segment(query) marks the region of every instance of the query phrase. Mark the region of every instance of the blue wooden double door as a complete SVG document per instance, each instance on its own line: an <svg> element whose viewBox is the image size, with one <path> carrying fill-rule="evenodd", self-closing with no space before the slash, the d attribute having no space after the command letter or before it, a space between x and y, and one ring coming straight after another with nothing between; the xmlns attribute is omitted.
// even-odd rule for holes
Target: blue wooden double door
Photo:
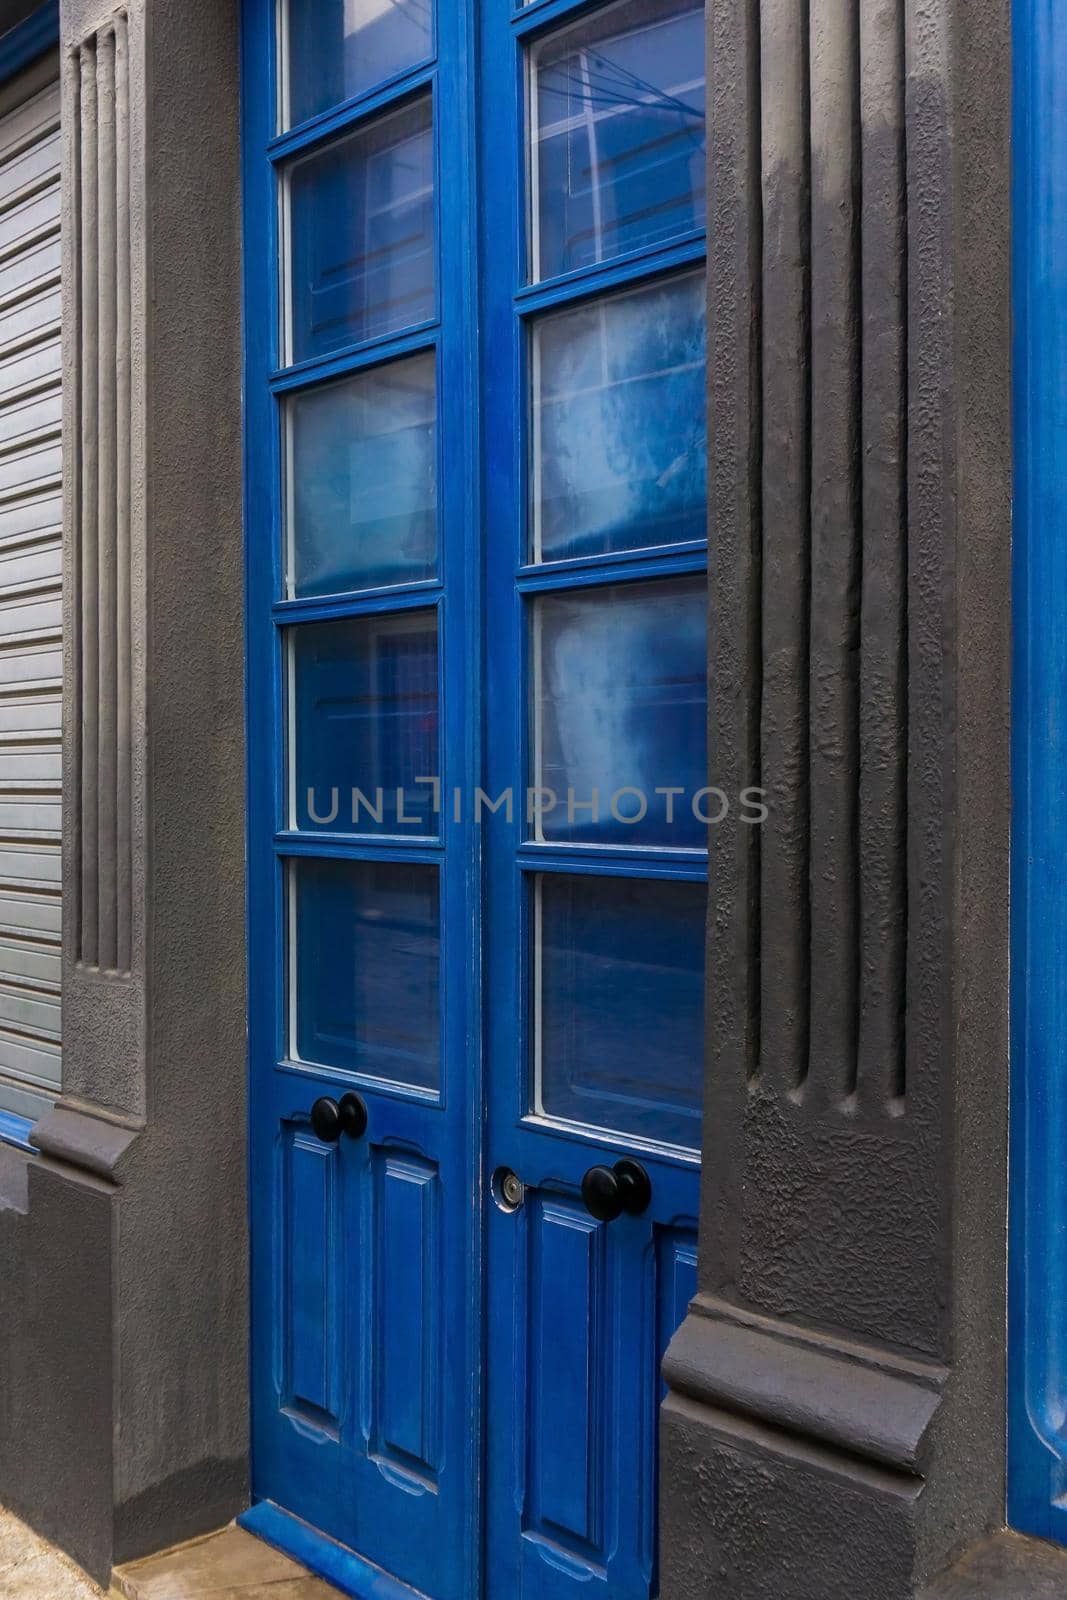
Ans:
<svg viewBox="0 0 1067 1600"><path fill-rule="evenodd" d="M701 1104L707 834L731 799L706 788L706 468L704 400L704 27L695 0L244 0L243 99L245 170L251 1206L253 1273L253 1492L249 1521L361 1594L457 1600L645 1600L656 1593L656 1451L660 1356L694 1291Z"/></svg>

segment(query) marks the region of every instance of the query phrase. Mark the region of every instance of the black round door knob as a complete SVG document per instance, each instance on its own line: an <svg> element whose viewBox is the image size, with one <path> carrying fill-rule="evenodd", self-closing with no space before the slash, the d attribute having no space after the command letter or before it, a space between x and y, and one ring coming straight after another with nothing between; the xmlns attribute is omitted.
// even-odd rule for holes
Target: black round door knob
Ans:
<svg viewBox="0 0 1067 1600"><path fill-rule="evenodd" d="M365 1133L368 1121L368 1114L365 1102L361 1096L351 1091L343 1095L339 1103L330 1097L324 1096L316 1100L312 1106L310 1116L313 1131L321 1141L329 1143L338 1141L342 1133L353 1138L359 1138Z"/></svg>
<svg viewBox="0 0 1067 1600"><path fill-rule="evenodd" d="M358 1139L365 1134L368 1124L368 1111L365 1100L357 1093L350 1091L342 1095L339 1106L342 1130L349 1138Z"/></svg>
<svg viewBox="0 0 1067 1600"><path fill-rule="evenodd" d="M316 1100L312 1106L310 1116L312 1128L317 1138L324 1142L331 1143L339 1140L342 1129L340 1109L338 1104L333 1098L323 1096Z"/></svg>
<svg viewBox="0 0 1067 1600"><path fill-rule="evenodd" d="M581 1188L582 1197L588 1211L597 1221L612 1222L624 1212L634 1216L642 1214L650 1203L652 1195L651 1182L647 1173L640 1163L631 1158L622 1158L612 1167L597 1165L590 1168L583 1178Z"/></svg>

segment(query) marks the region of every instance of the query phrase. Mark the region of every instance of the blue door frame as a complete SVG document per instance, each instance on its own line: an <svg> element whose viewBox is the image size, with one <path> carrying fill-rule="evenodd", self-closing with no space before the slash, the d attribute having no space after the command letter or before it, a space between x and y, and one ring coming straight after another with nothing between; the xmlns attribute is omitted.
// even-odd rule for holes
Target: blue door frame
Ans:
<svg viewBox="0 0 1067 1600"><path fill-rule="evenodd" d="M439 1600L566 1600L580 1593L644 1600L655 1587L656 1427L660 1358L695 1288L707 821L705 778L703 328L703 87L698 47L681 52L696 105L663 92L679 128L644 130L654 188L620 213L673 219L578 266L529 271L524 67L534 43L611 7L608 0L528 0L527 5L438 0L432 54L395 77L279 133L274 0L243 0L243 62L252 1276L253 1506L241 1521L353 1593L388 1600L417 1591ZM289 399L426 352L437 362L437 575L292 599L283 566L282 410ZM279 173L433 94L436 304L414 327L308 353L281 330ZM439 873L443 1027L439 1090L362 1071L354 1036L341 1054L304 1050L286 986L303 996L293 862L325 876L340 863ZM655 337L621 341L678 402L631 402L652 438L628 484L671 484L643 508L642 537L605 533L598 548L559 559L530 556L530 401L533 331L558 316L611 318L645 292ZM532 726L535 616L572 617L598 602L629 613L644 672L622 682L637 754L679 754L692 807L674 834L643 841L613 809L603 834L533 835L525 794L536 764ZM440 637L440 814L435 824L400 838L396 813L370 835L312 812L282 778L286 759L300 765L301 719L326 700L340 705L364 669L335 642L316 656L314 694L301 690L298 638L399 615ZM597 1009L621 1023L598 1037L608 1064L583 1100L547 1106L534 1082L534 925L543 913L567 931L537 946L566 1014ZM601 1219L581 1198L588 1169L639 1156L651 1184L643 1205ZM352 1087L367 1098L366 1137L327 1145L308 1112L314 1100ZM378 1298L393 1261L394 1304L415 1304L436 1272L432 1342L420 1335L418 1315L382 1320ZM374 1343L399 1354L383 1383L400 1435L436 1434L426 1459L377 1427L383 1381ZM675 139L697 177L678 199L661 148ZM344 190L318 206L323 234L344 235ZM340 991L327 937L312 960L323 989ZM622 103L640 109L658 89L633 72ZM700 0L664 0L663 13L685 12L702 42ZM436 1397L422 1412L405 1379L415 1372ZM649 784L679 777L671 765L649 768ZM596 89L613 115L618 84ZM505 1170L522 1197L506 1205Z"/></svg>
<svg viewBox="0 0 1067 1600"><path fill-rule="evenodd" d="M344 1589L377 1600L413 1593L340 1542L351 1499L351 1479L363 1470L367 1518L399 1520L377 1501L412 1490L409 1540L438 1544L439 1593L455 1600L475 1591L481 1551L480 1500L471 1487L480 1470L481 1362L480 1131L480 976L477 952L447 936L471 923L480 883L479 838L470 821L457 823L446 840L363 841L328 830L298 830L288 807L285 780L284 636L302 624L392 612L436 617L443 680L441 782L469 790L480 757L477 645L463 623L480 608L476 477L477 391L472 364L475 274L468 241L473 237L469 7L441 7L427 60L280 133L274 0L242 0L242 83L244 222L245 477L250 1025L250 1176L252 1292L253 1505L241 1521ZM439 1095L399 1094L385 1084L360 1087L392 1159L371 1164L367 1141L336 1144L327 1167L306 1122L313 1099L345 1089L345 1072L329 1077L293 1062L286 1007L286 871L297 860L432 867L440 876L443 1014ZM288 598L283 569L281 408L287 395L418 353L430 355L443 402L437 442L439 557L435 575L403 586L320 598ZM282 346L278 172L382 108L415 106L433 95L433 186L449 202L435 229L436 308L414 327L287 362ZM339 1391L357 1388L362 1410L371 1379L363 1363L353 1384L342 1369L368 1307L344 1305L378 1225L394 1228L406 1257L394 1277L398 1297L418 1293L420 1250L443 1253L459 1282L444 1308L424 1284L432 1332L418 1349L413 1336L398 1358L425 1365L431 1351L442 1371L426 1376L441 1389L446 1371L453 1380L445 1415L396 1417L400 1446L371 1442L357 1461L337 1434L360 1431L360 1420L326 1416ZM333 1341L322 1338L322 1373L280 1375L268 1331L277 1308L272 1194L279 1176L278 1122L292 1132L287 1183L304 1186L304 1210L322 1220L328 1239L306 1239L306 1294L330 1298ZM421 1429L432 1432L427 1479L448 1459L447 1489L418 1494L418 1465L409 1473L402 1448ZM438 1177L444 1171L452 1195L466 1189L475 1202L442 1215ZM272 1497L279 1477L301 1486L284 1507ZM450 1116L435 1145L427 1121L447 1105ZM366 1194L372 1186L391 1198L368 1217ZM315 1383L322 1389L323 1428L315 1418ZM282 1436L286 1408L296 1416L294 1429ZM285 1407L285 1385L304 1390Z"/></svg>
<svg viewBox="0 0 1067 1600"><path fill-rule="evenodd" d="M1012 941L1012 1090L1009 1357L1009 1520L1017 1529L1067 1542L1067 92L1067 11L1058 0L1016 0L1014 15L1014 430L1015 446Z"/></svg>

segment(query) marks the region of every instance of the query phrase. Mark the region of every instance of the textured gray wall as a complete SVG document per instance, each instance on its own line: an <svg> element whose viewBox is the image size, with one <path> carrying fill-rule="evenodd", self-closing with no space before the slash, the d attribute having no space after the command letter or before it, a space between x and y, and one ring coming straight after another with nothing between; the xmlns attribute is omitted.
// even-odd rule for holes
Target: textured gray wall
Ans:
<svg viewBox="0 0 1067 1600"><path fill-rule="evenodd" d="M712 856L705 1165L699 1296L667 1355L662 1504L664 1600L723 1594L733 1600L903 1599L1003 1517L1010 593L1009 226L1009 38L1006 0L721 0L710 8L709 376L712 564L711 771L717 785L765 784L773 815L758 837L719 834Z"/></svg>
<svg viewBox="0 0 1067 1600"><path fill-rule="evenodd" d="M244 923L243 565L240 430L240 256L236 7L210 0L150 6L145 91L149 120L147 214L147 592L146 975L148 1000L145 1092L147 1119L136 1205L123 1205L119 1271L131 1290L121 1338L116 1549L122 1557L157 1547L183 1528L219 1525L246 1496L248 1450L246 1095Z"/></svg>
<svg viewBox="0 0 1067 1600"><path fill-rule="evenodd" d="M111 1569L112 1447L114 1342L112 1306L115 1213L112 1188L98 1179L51 1169L17 1151L0 1147L0 1281L5 1285L0 1318L0 1502L65 1549L103 1583Z"/></svg>
<svg viewBox="0 0 1067 1600"><path fill-rule="evenodd" d="M80 219L71 178L95 130L78 83L111 46L108 3L64 0L65 240L67 270L85 262L130 288L131 446L123 499L122 449L79 403L77 381L87 314L67 278L66 379L72 419L68 477L66 735L75 755L64 799L70 918L81 912L92 853L83 839L89 781L82 740L87 722L77 581L85 539L97 539L115 565L115 594L128 597L132 650L103 664L98 703L106 731L128 702L131 780L116 802L131 820L129 971L92 965L85 937L68 939L64 977L64 1098L34 1132L42 1154L33 1161L6 1150L0 1178L0 1282L21 1287L0 1302L0 1496L105 1580L113 1563L221 1524L246 1502L248 1470L247 1275L245 1132L244 816L237 6L210 0L133 0L128 9L129 249L103 213L85 230L93 195L82 185ZM83 515L86 465L118 449L118 497L94 520ZM120 906L123 887L110 870L91 890ZM128 516L128 549L113 531Z"/></svg>

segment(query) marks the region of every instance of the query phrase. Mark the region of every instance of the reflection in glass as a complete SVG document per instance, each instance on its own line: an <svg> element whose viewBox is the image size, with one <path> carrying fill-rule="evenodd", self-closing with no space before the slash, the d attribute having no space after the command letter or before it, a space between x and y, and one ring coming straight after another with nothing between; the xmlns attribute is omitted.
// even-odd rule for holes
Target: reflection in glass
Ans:
<svg viewBox="0 0 1067 1600"><path fill-rule="evenodd" d="M608 297L540 319L533 329L533 528L535 561L572 558L704 537L706 529L706 438L704 376L704 278L701 272Z"/></svg>
<svg viewBox="0 0 1067 1600"><path fill-rule="evenodd" d="M440 1071L440 925L438 873L433 866L307 858L290 862L292 1015L290 1049L295 1058L425 1089L437 1089Z"/></svg>
<svg viewBox="0 0 1067 1600"><path fill-rule="evenodd" d="M421 610L305 624L290 629L291 674L290 741L292 824L301 830L427 836L438 832L434 785L415 781L438 776L438 662L436 612Z"/></svg>
<svg viewBox="0 0 1067 1600"><path fill-rule="evenodd" d="M538 877L535 902L536 1022L535 1113L681 1146L699 1145L703 1054L703 979L706 888L703 883L563 874Z"/></svg>
<svg viewBox="0 0 1067 1600"><path fill-rule="evenodd" d="M669 239L705 223L704 0L624 0L550 37L533 49L531 61L532 270L534 278L550 277Z"/></svg>
<svg viewBox="0 0 1067 1600"><path fill-rule="evenodd" d="M289 360L298 361L427 320L434 313L434 198L432 112L428 95L401 110L383 117L293 163L288 174L288 209L290 334L287 343Z"/></svg>
<svg viewBox="0 0 1067 1600"><path fill-rule="evenodd" d="M544 840L668 847L703 847L707 841L706 819L714 814L714 802L698 797L706 781L706 579L702 576L569 591L536 599L534 614L534 785L552 791L554 806L543 797L541 814L536 819L537 837ZM680 790L672 796L656 790Z"/></svg>
<svg viewBox="0 0 1067 1600"><path fill-rule="evenodd" d="M432 0L287 0L287 58L284 65L288 84L289 109L287 126L295 125L328 108L361 93L426 59L432 52Z"/></svg>
<svg viewBox="0 0 1067 1600"><path fill-rule="evenodd" d="M288 453L290 525L288 594L310 596L425 579L435 575L436 440L435 360L426 353L291 396L285 401Z"/></svg>

